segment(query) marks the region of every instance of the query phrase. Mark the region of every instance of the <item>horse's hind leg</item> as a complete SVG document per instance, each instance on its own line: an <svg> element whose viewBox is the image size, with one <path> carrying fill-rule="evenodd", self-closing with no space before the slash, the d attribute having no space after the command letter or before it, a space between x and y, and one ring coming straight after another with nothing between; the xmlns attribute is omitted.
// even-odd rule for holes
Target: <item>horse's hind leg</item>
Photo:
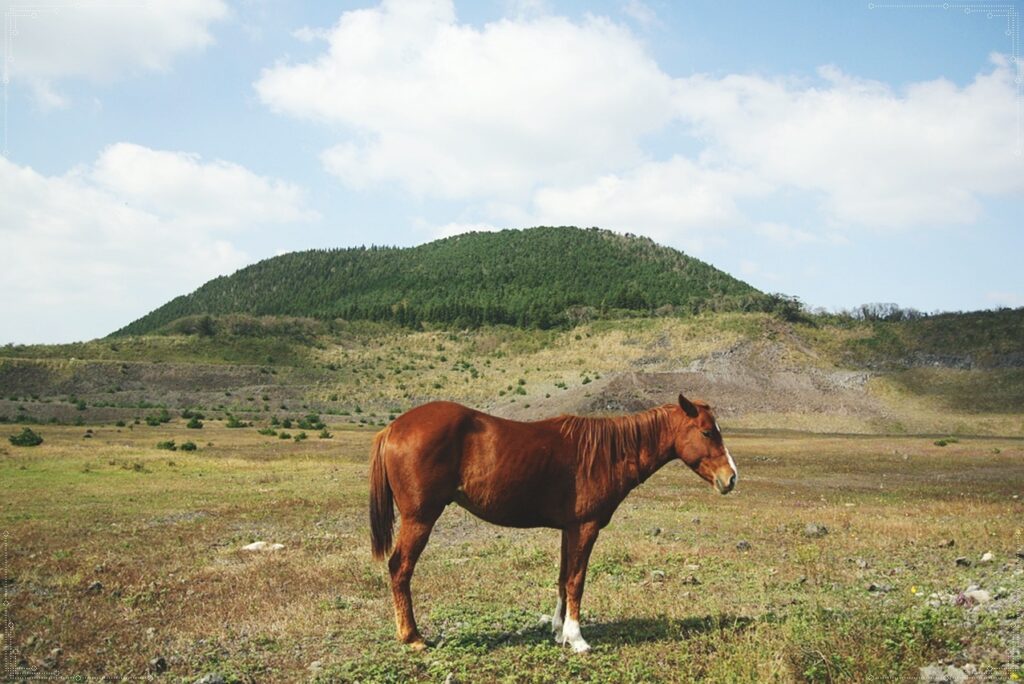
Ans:
<svg viewBox="0 0 1024 684"><path fill-rule="evenodd" d="M398 639L417 650L425 649L426 645L417 628L414 616L410 585L412 575L417 561L427 542L430 533L440 511L435 514L413 518L402 518L394 550L389 560L389 566L394 604Z"/></svg>

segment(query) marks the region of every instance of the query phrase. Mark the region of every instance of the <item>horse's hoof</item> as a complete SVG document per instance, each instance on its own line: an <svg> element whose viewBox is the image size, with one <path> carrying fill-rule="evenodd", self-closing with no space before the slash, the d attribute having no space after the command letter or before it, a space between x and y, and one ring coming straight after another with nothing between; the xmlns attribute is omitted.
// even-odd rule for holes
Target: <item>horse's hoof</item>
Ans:
<svg viewBox="0 0 1024 684"><path fill-rule="evenodd" d="M412 641L407 644L410 649L416 652L422 652L426 650L427 646L426 642L422 639L419 639Z"/></svg>
<svg viewBox="0 0 1024 684"><path fill-rule="evenodd" d="M585 641L581 640L572 644L572 650L578 654L582 654L590 652L591 648Z"/></svg>

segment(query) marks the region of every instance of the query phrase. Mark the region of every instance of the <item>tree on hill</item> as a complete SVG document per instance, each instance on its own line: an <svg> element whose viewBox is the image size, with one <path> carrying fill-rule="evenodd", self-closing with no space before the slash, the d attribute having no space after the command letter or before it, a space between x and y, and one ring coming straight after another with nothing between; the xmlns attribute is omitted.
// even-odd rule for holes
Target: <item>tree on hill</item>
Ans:
<svg viewBox="0 0 1024 684"><path fill-rule="evenodd" d="M271 258L209 282L190 294L181 296L113 334L120 335L152 333L177 320L175 332L202 335L219 333L246 334L246 328L222 323L222 317L233 314L302 318L388 321L415 328L424 322L462 327L496 324L543 328L569 324L574 314L584 308L606 315L619 312L647 315L664 306L679 312L772 310L778 303L747 284L699 260L644 238L601 230L564 227L541 227L532 229L458 235L411 248L378 247L304 251Z"/></svg>

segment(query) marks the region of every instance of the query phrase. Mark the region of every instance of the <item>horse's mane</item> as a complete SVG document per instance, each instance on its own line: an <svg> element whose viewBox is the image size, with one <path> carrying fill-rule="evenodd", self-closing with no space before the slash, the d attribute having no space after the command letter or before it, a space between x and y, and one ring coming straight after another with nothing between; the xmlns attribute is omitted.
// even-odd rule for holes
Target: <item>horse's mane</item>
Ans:
<svg viewBox="0 0 1024 684"><path fill-rule="evenodd" d="M657 448L662 432L669 427L669 418L674 405L669 404L634 414L612 417L588 417L569 415L558 417L561 422L560 431L563 436L576 441L579 462L583 468L582 472L592 474L595 468L610 470L612 465L624 459L636 459L641 450L653 451Z"/></svg>

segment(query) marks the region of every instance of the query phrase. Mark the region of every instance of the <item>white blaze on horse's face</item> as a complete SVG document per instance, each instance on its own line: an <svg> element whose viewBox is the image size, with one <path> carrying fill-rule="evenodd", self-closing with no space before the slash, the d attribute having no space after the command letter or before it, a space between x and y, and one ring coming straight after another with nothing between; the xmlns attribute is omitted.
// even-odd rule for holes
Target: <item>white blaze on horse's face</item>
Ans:
<svg viewBox="0 0 1024 684"><path fill-rule="evenodd" d="M732 480L734 484L738 479L738 470L736 465L727 446L723 445L729 466L732 470ZM715 428L721 435L721 430L716 420L715 423Z"/></svg>

